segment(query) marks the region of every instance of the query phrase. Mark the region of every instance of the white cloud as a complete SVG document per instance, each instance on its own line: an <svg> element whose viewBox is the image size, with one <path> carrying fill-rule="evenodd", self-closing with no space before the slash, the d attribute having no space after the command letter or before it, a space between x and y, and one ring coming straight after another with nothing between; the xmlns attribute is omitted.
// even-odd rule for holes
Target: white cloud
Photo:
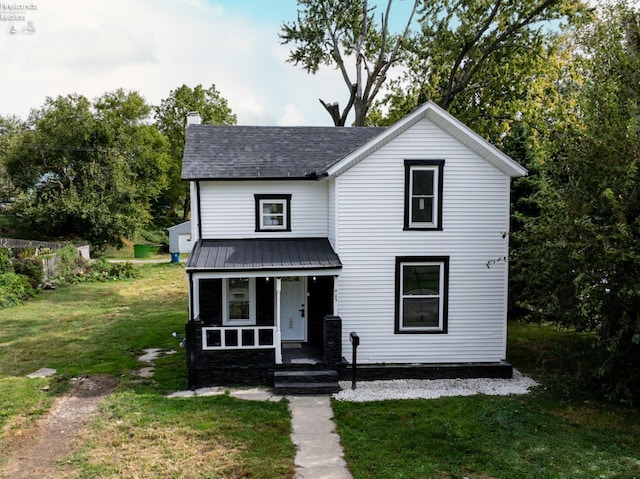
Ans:
<svg viewBox="0 0 640 479"><path fill-rule="evenodd" d="M302 122L304 117L295 104L287 104L284 109L284 113L277 122L277 126L293 126L300 125Z"/></svg>
<svg viewBox="0 0 640 479"><path fill-rule="evenodd" d="M78 93L92 98L120 87L138 91L152 103L157 103L179 85L215 84L243 124L331 124L329 117L318 102L318 98L339 101L346 91L336 71L324 71L312 76L285 61L288 50L278 43L279 23L262 23L232 15L223 8L200 0L116 0L106 1L58 0L54 1L34 0L39 10L26 13L36 29L35 33L9 35L7 22L0 22L0 56L3 60L3 93L0 97L0 115L15 114L25 117L30 109L42 105L46 97Z"/></svg>

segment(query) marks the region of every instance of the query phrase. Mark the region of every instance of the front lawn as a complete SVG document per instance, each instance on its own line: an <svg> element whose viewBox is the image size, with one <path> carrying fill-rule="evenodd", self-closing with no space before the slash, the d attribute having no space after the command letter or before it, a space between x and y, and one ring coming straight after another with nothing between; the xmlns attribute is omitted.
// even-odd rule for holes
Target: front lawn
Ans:
<svg viewBox="0 0 640 479"><path fill-rule="evenodd" d="M290 420L286 402L248 402L225 396L188 399L168 399L166 392L186 388L185 356L171 332L182 332L187 315L187 286L183 264L143 265L141 279L102 283L82 284L46 291L26 304L0 311L0 468L11 439L48 410L56 397L64 391L71 378L92 374L105 374L117 377L121 385L106 399L79 450L59 463L60 477L177 477L228 477L273 478L292 477L295 450L290 438ZM355 478L500 479L588 478L625 479L640 478L640 414L637 410L601 403L567 378L586 378L590 359L589 336L543 326L515 324L510 325L509 358L517 367L543 384L532 395L508 397L473 397L355 403L334 402L335 417L348 463ZM142 365L136 360L144 348L176 349L177 353L156 360L154 378L143 380L132 373ZM42 367L58 369L53 379L28 379L23 376Z"/></svg>
<svg viewBox="0 0 640 479"><path fill-rule="evenodd" d="M569 385L562 363L571 374L584 374L586 337L572 332L559 331L549 326L512 324L510 335L510 358L516 366L533 375L543 385L533 393L525 396L497 397L484 396L361 403L333 402L335 418L348 463L355 478L401 478L538 479L592 479L596 478L619 479L640 478L640 415L638 411L602 403L579 396L570 397L578 391Z"/></svg>
<svg viewBox="0 0 640 479"><path fill-rule="evenodd" d="M121 382L116 391L103 402L99 413L80 449L71 457L61 460L59 477L101 477L177 478L224 477L275 478L291 477L293 469L294 448L289 437L290 417L286 402L249 402L227 397L184 399L169 399L164 396L169 391L185 389L187 385L185 354L172 332L182 333L188 314L187 286L184 265L164 263L141 266L141 279L100 283L84 283L42 292L33 300L16 307L0 310L0 469L14 439L50 408L55 398L66 390L72 378L100 374L115 376ZM136 360L146 347L178 351L156 360L154 377L146 380L137 376L133 372L145 365ZM28 379L24 376L42 367L57 369L57 375L50 379Z"/></svg>
<svg viewBox="0 0 640 479"><path fill-rule="evenodd" d="M63 464L64 477L135 478L174 478L178 479L229 478L279 479L292 476L294 448L289 438L291 423L287 402L263 402L245 401L226 396L202 397L195 399L169 399L158 395L119 391L106 398L100 416L92 425L91 433L83 442L83 447Z"/></svg>

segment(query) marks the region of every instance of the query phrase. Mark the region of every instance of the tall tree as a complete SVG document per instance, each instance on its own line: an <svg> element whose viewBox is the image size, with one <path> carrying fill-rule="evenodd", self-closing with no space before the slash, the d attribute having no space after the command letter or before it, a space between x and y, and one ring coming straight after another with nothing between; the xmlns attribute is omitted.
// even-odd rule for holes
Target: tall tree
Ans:
<svg viewBox="0 0 640 479"><path fill-rule="evenodd" d="M168 154L166 140L148 120L150 108L138 93L118 90L103 95L92 103L85 97L77 94L48 98L40 109L33 110L27 121L27 129L19 135L7 152L6 167L11 180L22 193L12 210L19 220L38 234L46 236L78 237L90 241L92 245L99 248L108 244L120 245L122 238L132 236L135 230L145 225L150 220L150 201L162 192L167 183Z"/></svg>
<svg viewBox="0 0 640 479"><path fill-rule="evenodd" d="M574 16L584 8L579 0L439 0L424 3L419 12L420 30L405 45L403 62L404 74L393 82L390 93L384 100L387 113L386 123L395 121L424 101L432 100L487 137L495 141L508 130L509 126L520 113L531 82L547 68L546 64L555 56L557 47L557 23ZM385 116L377 114L378 122Z"/></svg>
<svg viewBox="0 0 640 479"><path fill-rule="evenodd" d="M0 116L0 202L4 203L12 200L17 193L17 190L11 181L6 171L6 158L9 151L21 132L25 129L25 123L15 116L10 116L4 117Z"/></svg>
<svg viewBox="0 0 640 479"><path fill-rule="evenodd" d="M280 36L283 44L293 45L288 61L301 66L309 73L315 74L322 65L334 66L339 70L349 93L349 98L345 107L341 111L338 103L327 103L320 98L320 102L331 116L335 126L344 126L351 109L355 111L355 126L364 126L367 112L386 81L390 68L398 62L403 44L409 34L410 28L419 0L413 0L413 5L404 29L400 34L391 34L389 28L389 19L393 0L388 0L385 13L381 14L379 24L375 17L375 6L370 8L367 0L298 0L298 20L283 24ZM348 61L355 62L352 70L347 65Z"/></svg>
<svg viewBox="0 0 640 479"><path fill-rule="evenodd" d="M532 316L597 333L596 351L601 364L595 376L604 393L615 399L636 400L640 397L640 256L640 13L622 3L607 5L597 10L598 18L578 31L574 38L573 67L579 72L578 83L565 85L564 103L574 108L573 121L566 121L556 130L551 159L541 164L536 191L532 198L538 206L539 214L521 218L523 226L517 240L520 244L513 259L519 274L528 278L523 284L522 303Z"/></svg>
<svg viewBox="0 0 640 479"><path fill-rule="evenodd" d="M186 120L188 112L199 112L203 124L213 124L228 125L237 123L236 116L228 105L227 100L223 98L214 85L206 89L200 84L193 88L183 85L170 92L169 96L161 101L160 105L154 108L154 114L158 129L168 138L171 157L171 165L169 175L170 186L157 203L161 207L168 207L170 216L175 216L178 209L182 210L184 220L188 217L190 203L188 183L181 180L181 169L185 138Z"/></svg>

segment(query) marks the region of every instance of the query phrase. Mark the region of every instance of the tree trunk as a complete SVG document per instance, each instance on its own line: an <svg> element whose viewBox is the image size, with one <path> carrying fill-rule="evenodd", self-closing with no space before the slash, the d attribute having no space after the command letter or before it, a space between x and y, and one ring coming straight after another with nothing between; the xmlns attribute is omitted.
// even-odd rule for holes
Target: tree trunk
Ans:
<svg viewBox="0 0 640 479"><path fill-rule="evenodd" d="M354 104L355 116L354 126L361 127L365 126L365 122L368 109L366 102L362 99L356 99Z"/></svg>
<svg viewBox="0 0 640 479"><path fill-rule="evenodd" d="M190 208L191 204L190 199L190 195L188 192L185 197L184 203L183 214L183 219L185 222L188 218L190 213Z"/></svg>

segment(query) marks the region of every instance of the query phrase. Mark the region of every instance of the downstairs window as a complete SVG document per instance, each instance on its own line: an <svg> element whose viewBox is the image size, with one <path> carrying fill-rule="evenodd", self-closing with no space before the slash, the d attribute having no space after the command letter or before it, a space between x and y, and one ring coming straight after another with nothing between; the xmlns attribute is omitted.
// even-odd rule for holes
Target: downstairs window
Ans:
<svg viewBox="0 0 640 479"><path fill-rule="evenodd" d="M395 333L447 333L448 273L449 257L397 257L396 262L396 284Z"/></svg>

